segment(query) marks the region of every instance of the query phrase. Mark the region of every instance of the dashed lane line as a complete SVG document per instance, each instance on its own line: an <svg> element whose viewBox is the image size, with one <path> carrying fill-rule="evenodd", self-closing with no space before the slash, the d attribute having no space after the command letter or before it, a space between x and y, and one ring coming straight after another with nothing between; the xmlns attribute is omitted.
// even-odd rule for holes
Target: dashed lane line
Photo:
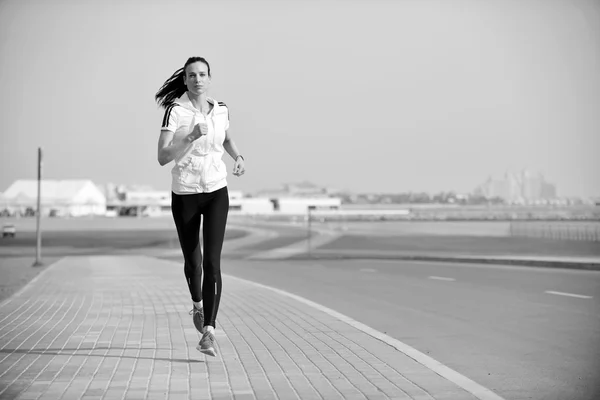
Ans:
<svg viewBox="0 0 600 400"><path fill-rule="evenodd" d="M433 280L450 281L455 281L455 279L453 278L447 277L433 276L429 276L428 278Z"/></svg>
<svg viewBox="0 0 600 400"><path fill-rule="evenodd" d="M564 296L578 298L586 299L590 299L594 297L592 296L591 296L576 294L563 292L553 291L545 291L545 293L551 294Z"/></svg>

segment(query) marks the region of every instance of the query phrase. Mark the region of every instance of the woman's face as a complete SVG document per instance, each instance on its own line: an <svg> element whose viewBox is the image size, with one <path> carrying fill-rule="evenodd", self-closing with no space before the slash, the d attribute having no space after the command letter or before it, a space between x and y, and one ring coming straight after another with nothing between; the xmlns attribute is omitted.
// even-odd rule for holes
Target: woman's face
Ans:
<svg viewBox="0 0 600 400"><path fill-rule="evenodd" d="M184 78L184 82L189 92L197 96L205 93L210 85L211 79L208 73L208 66L202 62L198 61L188 65L186 68Z"/></svg>

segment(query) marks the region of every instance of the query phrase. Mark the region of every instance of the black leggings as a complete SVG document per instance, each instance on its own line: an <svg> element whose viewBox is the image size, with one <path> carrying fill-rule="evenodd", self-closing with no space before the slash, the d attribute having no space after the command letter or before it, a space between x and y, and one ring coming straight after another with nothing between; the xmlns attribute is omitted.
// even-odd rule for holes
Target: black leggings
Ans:
<svg viewBox="0 0 600 400"><path fill-rule="evenodd" d="M192 301L197 302L203 300L205 326L210 325L215 327L216 320L222 289L222 282L220 266L220 261L229 207L229 200L227 186L214 192L183 195L172 193L172 212L185 262L184 271ZM204 216L203 229L203 239L204 263L200 246L199 233L202 214ZM202 284L202 274L203 270L205 275Z"/></svg>

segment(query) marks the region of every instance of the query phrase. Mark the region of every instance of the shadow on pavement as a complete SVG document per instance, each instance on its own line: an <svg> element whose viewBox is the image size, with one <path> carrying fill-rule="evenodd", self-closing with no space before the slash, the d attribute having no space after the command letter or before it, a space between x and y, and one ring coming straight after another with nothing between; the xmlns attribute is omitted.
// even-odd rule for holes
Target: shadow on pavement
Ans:
<svg viewBox="0 0 600 400"><path fill-rule="evenodd" d="M59 349L0 349L0 353L12 354L39 355L64 356L80 356L91 357L114 358L162 361L184 363L203 363L204 361L192 359L178 359L155 357L129 356L123 355L101 354L94 354L93 351L104 350L120 350L124 351L129 350L172 350L168 348L163 349L153 348L143 348L115 347L98 347L82 349L71 348Z"/></svg>

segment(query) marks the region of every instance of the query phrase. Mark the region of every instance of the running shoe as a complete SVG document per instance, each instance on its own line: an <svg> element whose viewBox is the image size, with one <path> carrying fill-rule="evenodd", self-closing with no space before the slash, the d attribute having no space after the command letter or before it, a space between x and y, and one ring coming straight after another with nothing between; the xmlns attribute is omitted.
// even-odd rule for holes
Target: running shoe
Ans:
<svg viewBox="0 0 600 400"><path fill-rule="evenodd" d="M204 319L203 309L199 309L194 306L193 305L193 309L188 314L193 316L193 322L195 327L199 333L203 333Z"/></svg>
<svg viewBox="0 0 600 400"><path fill-rule="evenodd" d="M215 343L214 333L207 331L203 335L196 349L203 353L214 357L216 356Z"/></svg>

